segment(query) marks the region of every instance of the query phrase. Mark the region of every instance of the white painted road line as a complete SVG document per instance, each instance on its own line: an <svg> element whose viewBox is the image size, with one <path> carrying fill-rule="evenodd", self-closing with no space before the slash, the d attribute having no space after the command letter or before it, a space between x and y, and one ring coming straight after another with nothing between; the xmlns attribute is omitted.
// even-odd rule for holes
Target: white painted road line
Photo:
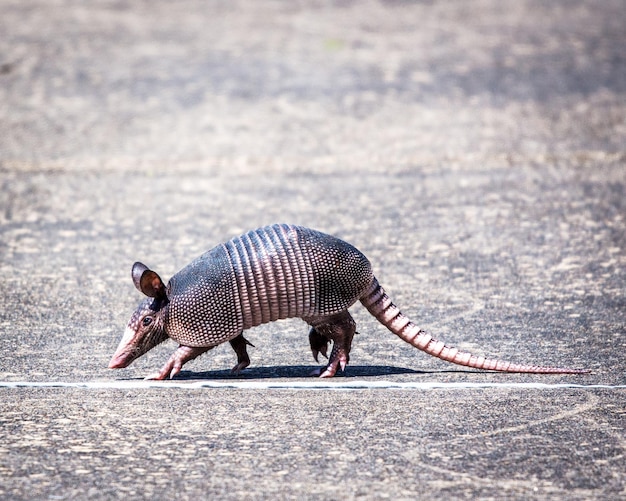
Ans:
<svg viewBox="0 0 626 501"><path fill-rule="evenodd" d="M626 385L617 385L561 383L554 384L538 383L490 383L454 382L412 382L366 381L358 380L346 382L314 381L196 381L189 382L179 381L158 381L128 380L126 381L100 381L72 382L52 381L48 382L26 381L0 381L0 388L54 388L121 389L172 388L185 389L247 389L264 390L271 389L294 390L356 390L379 389L413 390L450 389L487 389L491 388L547 390L562 389L603 389L607 390L626 389Z"/></svg>

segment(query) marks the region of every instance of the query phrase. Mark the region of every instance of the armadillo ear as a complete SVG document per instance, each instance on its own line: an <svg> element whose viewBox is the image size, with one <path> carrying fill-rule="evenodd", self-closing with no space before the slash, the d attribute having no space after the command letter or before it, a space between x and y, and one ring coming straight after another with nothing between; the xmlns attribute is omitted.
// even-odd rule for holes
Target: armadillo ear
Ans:
<svg viewBox="0 0 626 501"><path fill-rule="evenodd" d="M135 262L132 267L131 274L135 287L141 292L143 292L140 285L141 277L144 272L149 270L147 266L140 262Z"/></svg>
<svg viewBox="0 0 626 501"><path fill-rule="evenodd" d="M136 288L147 296L156 298L165 297L166 293L166 289L161 279L157 273L149 269L143 264L139 262L135 262L132 268L132 278Z"/></svg>

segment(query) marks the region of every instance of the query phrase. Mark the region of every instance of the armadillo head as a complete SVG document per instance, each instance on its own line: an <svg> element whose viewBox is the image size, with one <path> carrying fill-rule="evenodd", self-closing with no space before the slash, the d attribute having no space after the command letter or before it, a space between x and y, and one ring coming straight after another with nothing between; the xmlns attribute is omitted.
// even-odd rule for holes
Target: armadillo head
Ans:
<svg viewBox="0 0 626 501"><path fill-rule="evenodd" d="M141 263L134 263L132 270L133 281L138 289L149 297L141 303L131 317L116 351L109 363L109 368L125 368L136 359L168 338L164 325L164 318L167 312L168 300L165 286L158 275Z"/></svg>

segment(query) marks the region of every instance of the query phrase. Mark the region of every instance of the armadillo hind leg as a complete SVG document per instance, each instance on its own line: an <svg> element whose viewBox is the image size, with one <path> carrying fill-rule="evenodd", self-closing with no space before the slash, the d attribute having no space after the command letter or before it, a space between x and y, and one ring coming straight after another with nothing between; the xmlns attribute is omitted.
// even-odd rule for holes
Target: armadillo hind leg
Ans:
<svg viewBox="0 0 626 501"><path fill-rule="evenodd" d="M248 345L254 347L254 345L244 338L243 334L239 334L238 336L230 340L229 342L236 354L238 363L231 369L231 373L237 375L244 369L250 365L250 359L246 348Z"/></svg>
<svg viewBox="0 0 626 501"><path fill-rule="evenodd" d="M319 354L321 353L324 358L328 358L328 347L329 339L320 333L319 331L312 327L309 332L309 341L312 353L314 358L316 362L319 362Z"/></svg>
<svg viewBox="0 0 626 501"><path fill-rule="evenodd" d="M213 346L207 347L192 347L180 345L160 371L145 378L148 380L165 380L168 376L172 378L181 371L183 365L187 362L194 359L200 355L213 348Z"/></svg>
<svg viewBox="0 0 626 501"><path fill-rule="evenodd" d="M319 376L325 378L334 376L339 368L344 371L349 361L349 355L351 348L352 342L356 329L356 325L352 317L347 310L330 317L321 317L309 319L305 319L313 328L309 338L311 343L312 350L316 349L323 353L322 348L326 348L327 344L324 339L333 340L333 345L328 364L324 370L320 372Z"/></svg>

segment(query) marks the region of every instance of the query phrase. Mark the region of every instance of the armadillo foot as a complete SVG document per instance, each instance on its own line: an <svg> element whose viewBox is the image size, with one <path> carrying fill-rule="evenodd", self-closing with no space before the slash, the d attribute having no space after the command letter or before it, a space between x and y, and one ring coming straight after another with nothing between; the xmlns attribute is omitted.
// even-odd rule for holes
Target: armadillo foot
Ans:
<svg viewBox="0 0 626 501"><path fill-rule="evenodd" d="M180 372L184 364L189 361L194 359L198 356L214 347L191 347L180 345L177 350L173 353L168 361L158 373L152 374L145 378L148 380L165 380L168 376L172 378Z"/></svg>
<svg viewBox="0 0 626 501"><path fill-rule="evenodd" d="M334 376L337 372L340 367L343 372L344 371L349 361L349 349L346 351L345 346L341 346L335 341L328 364L324 371L318 376L321 378L329 378Z"/></svg>
<svg viewBox="0 0 626 501"><path fill-rule="evenodd" d="M231 369L231 373L237 375L244 369L250 365L250 359L247 350L246 346L248 345L254 347L254 345L244 338L245 337L241 334L236 337L230 340L229 342L237 355L238 363Z"/></svg>
<svg viewBox="0 0 626 501"><path fill-rule="evenodd" d="M235 375L236 376L240 374L242 370L249 366L249 362L241 362L234 366L231 370L231 374Z"/></svg>
<svg viewBox="0 0 626 501"><path fill-rule="evenodd" d="M351 348L352 340L356 330L356 324L347 310L331 317L313 319L312 324L314 326L309 335L310 342L315 357L314 346L319 350L323 344L325 349L329 338L333 340L333 345L328 364L319 377L326 378L333 377L340 368L343 372L349 361L349 355Z"/></svg>
<svg viewBox="0 0 626 501"><path fill-rule="evenodd" d="M316 362L319 362L318 357L320 353L323 357L328 359L328 355L327 355L329 339L318 332L315 328L311 328L309 332L309 340L312 353L314 358Z"/></svg>

